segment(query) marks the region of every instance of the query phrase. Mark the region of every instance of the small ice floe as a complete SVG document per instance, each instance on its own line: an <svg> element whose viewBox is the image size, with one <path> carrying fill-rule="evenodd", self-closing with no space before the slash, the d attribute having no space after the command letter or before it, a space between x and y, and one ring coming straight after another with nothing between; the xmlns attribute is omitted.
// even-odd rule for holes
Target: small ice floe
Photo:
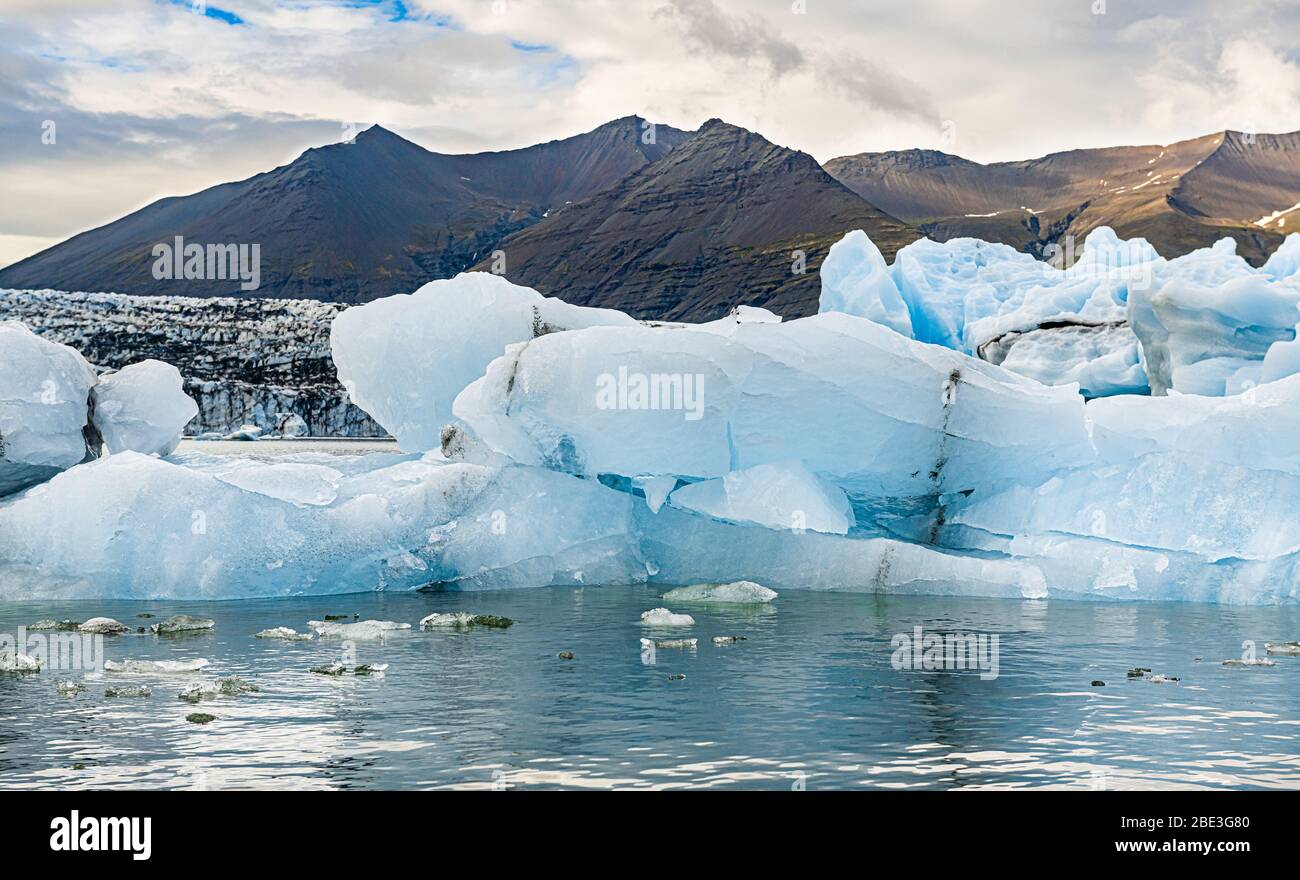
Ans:
<svg viewBox="0 0 1300 880"><path fill-rule="evenodd" d="M56 692L64 696L74 696L85 690L85 685L70 680L62 681L56 683Z"/></svg>
<svg viewBox="0 0 1300 880"><path fill-rule="evenodd" d="M669 609L660 607L642 613L641 620L644 625L651 626L687 626L694 625L695 619L688 614L681 614L673 613Z"/></svg>
<svg viewBox="0 0 1300 880"><path fill-rule="evenodd" d="M79 625L78 630L83 633L111 635L131 632L131 627L114 619L106 617L96 617L88 620Z"/></svg>
<svg viewBox="0 0 1300 880"><path fill-rule="evenodd" d="M140 674L178 674L198 672L209 665L209 661L200 657L189 660L165 660L157 661L147 660L107 661L104 665L105 671L115 673Z"/></svg>
<svg viewBox="0 0 1300 880"><path fill-rule="evenodd" d="M642 638L640 642L643 649L652 647L658 649L695 649L697 645L697 639L693 638L673 639L650 639Z"/></svg>
<svg viewBox="0 0 1300 880"><path fill-rule="evenodd" d="M667 676L667 680L672 681L678 681L687 679L685 673L675 673Z"/></svg>
<svg viewBox="0 0 1300 880"><path fill-rule="evenodd" d="M29 632L50 631L75 631L79 629L80 624L69 619L59 620L42 619L25 627Z"/></svg>
<svg viewBox="0 0 1300 880"><path fill-rule="evenodd" d="M674 602L701 602L747 604L760 604L772 602L778 595L775 591L750 581L738 581L729 583L708 583L682 587L671 590L661 596L664 600Z"/></svg>
<svg viewBox="0 0 1300 880"><path fill-rule="evenodd" d="M1127 673L1127 677L1131 679L1136 678L1142 678L1151 673L1151 669L1140 667L1133 667Z"/></svg>
<svg viewBox="0 0 1300 880"><path fill-rule="evenodd" d="M1144 680L1149 682L1158 684L1167 683L1177 683L1182 680L1176 676L1167 676L1163 674L1151 674L1144 677Z"/></svg>
<svg viewBox="0 0 1300 880"><path fill-rule="evenodd" d="M161 635L204 631L213 629L215 622L211 619L193 617L189 615L182 614L171 617L164 621L150 625L150 629L156 634Z"/></svg>
<svg viewBox="0 0 1300 880"><path fill-rule="evenodd" d="M0 654L0 673L17 674L38 673L41 669L40 660L23 653L9 650Z"/></svg>
<svg viewBox="0 0 1300 880"><path fill-rule="evenodd" d="M275 639L293 641L304 641L311 640L315 634L311 632L299 633L295 630L291 628L282 626L264 630L255 634L255 638L266 639Z"/></svg>
<svg viewBox="0 0 1300 880"><path fill-rule="evenodd" d="M237 696L247 693L260 692L260 687L237 677L227 677L214 682L206 682L190 685L178 694L178 699L186 702L195 703L216 698L220 696Z"/></svg>
<svg viewBox="0 0 1300 880"><path fill-rule="evenodd" d="M389 664L362 664L351 668L340 661L335 661L330 664L311 668L311 673L333 676L340 676L348 674L359 676L366 676L374 674L381 674L389 668Z"/></svg>
<svg viewBox="0 0 1300 880"><path fill-rule="evenodd" d="M197 724L206 724L216 720L215 716L207 713L195 712L186 715L186 721Z"/></svg>
<svg viewBox="0 0 1300 880"><path fill-rule="evenodd" d="M1294 641L1275 644L1271 643L1265 643L1266 653L1280 655L1300 655L1300 642Z"/></svg>
<svg viewBox="0 0 1300 880"><path fill-rule="evenodd" d="M150 686L123 686L121 687L107 687L105 690L105 697L110 698L120 698L149 697L153 694Z"/></svg>
<svg viewBox="0 0 1300 880"><path fill-rule="evenodd" d="M1266 658L1242 658L1240 659L1226 659L1222 661L1222 665L1226 667L1271 667L1276 665L1276 661Z"/></svg>
<svg viewBox="0 0 1300 880"><path fill-rule="evenodd" d="M425 630L446 629L460 629L480 626L484 627L505 629L513 625L514 621L510 618L494 615L474 614L463 612L438 613L434 612L421 619L419 623L420 628Z"/></svg>
<svg viewBox="0 0 1300 880"><path fill-rule="evenodd" d="M351 623L339 623L320 621L308 621L308 626L320 637L336 637L350 639L378 639L393 631L411 629L411 624L402 622L372 620L367 620Z"/></svg>
<svg viewBox="0 0 1300 880"><path fill-rule="evenodd" d="M731 635L727 636L716 636L712 638L713 645L725 645L747 640L747 637L739 635Z"/></svg>

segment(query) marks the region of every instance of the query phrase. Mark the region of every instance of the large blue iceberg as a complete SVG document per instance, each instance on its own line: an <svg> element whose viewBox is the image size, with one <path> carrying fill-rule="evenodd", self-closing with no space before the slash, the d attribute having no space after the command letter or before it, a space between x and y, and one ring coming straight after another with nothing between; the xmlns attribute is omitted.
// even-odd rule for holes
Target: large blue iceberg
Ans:
<svg viewBox="0 0 1300 880"><path fill-rule="evenodd" d="M1292 375L1294 328L1264 346L1231 331L1234 322L1279 323L1300 262L1294 236L1264 269L1239 268L1225 246L1169 262L1101 230L1067 271L983 242L916 243L888 266L864 233L853 233L835 246L823 267L823 313L791 322L756 307L701 325L641 323L617 312L573 307L491 275L470 274L343 312L334 324L331 348L351 398L396 436L403 452L352 456L300 453L270 460L170 451L164 440L178 411L136 413L123 435L148 439L85 463L61 462L58 475L0 502L0 597L234 598L420 588L465 589L753 580L774 588L1041 598L1296 603L1300 528L1300 375ZM25 403L11 419L72 430ZM1187 317L1196 302L1206 310L1199 324ZM1134 329L1154 319L1161 333Z"/></svg>

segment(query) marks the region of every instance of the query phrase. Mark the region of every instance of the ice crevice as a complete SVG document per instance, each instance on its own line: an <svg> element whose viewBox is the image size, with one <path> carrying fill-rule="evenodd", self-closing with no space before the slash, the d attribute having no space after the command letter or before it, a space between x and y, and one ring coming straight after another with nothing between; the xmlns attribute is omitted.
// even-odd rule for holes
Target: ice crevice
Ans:
<svg viewBox="0 0 1300 880"><path fill-rule="evenodd" d="M739 308L719 321L695 325L640 322L618 312L572 306L491 275L472 273L341 312L332 327L331 348L348 395L397 438L401 454L295 454L268 460L174 451L187 407L176 371L153 361L100 378L74 353L7 324L0 331L0 479L12 487L0 503L0 598L236 598L401 589L471 590L522 587L755 582L774 589L1109 600L1180 600L1250 604L1300 602L1300 375L1290 371L1300 295L1296 236L1262 268L1246 267L1225 245L1172 260L1098 229L1074 268L1056 269L1003 247L969 240L915 243L886 265L865 234L846 235L822 264L823 312L788 322L762 309ZM601 396L611 376L629 383L625 394ZM85 439L88 426L101 433L106 451Z"/></svg>

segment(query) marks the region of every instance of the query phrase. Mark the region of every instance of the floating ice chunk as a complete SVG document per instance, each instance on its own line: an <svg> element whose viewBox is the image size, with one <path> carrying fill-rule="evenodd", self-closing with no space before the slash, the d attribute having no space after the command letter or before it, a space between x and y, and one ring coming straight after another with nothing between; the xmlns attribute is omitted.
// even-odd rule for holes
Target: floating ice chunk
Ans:
<svg viewBox="0 0 1300 880"><path fill-rule="evenodd" d="M105 671L116 673L137 674L178 674L198 672L207 667L209 663L208 659L197 658L189 660L162 660L158 661L148 660L106 661L104 665Z"/></svg>
<svg viewBox="0 0 1300 880"><path fill-rule="evenodd" d="M178 694L178 699L191 703L198 703L202 701L215 699L222 696L238 696L248 693L260 692L260 686L236 677L221 678L215 683L210 682L196 683L188 686Z"/></svg>
<svg viewBox="0 0 1300 880"><path fill-rule="evenodd" d="M194 617L182 614L171 617L164 621L150 625L150 629L156 634L167 634L202 631L213 629L215 622L211 619Z"/></svg>
<svg viewBox="0 0 1300 880"><path fill-rule="evenodd" d="M767 464L729 473L722 477L686 485L673 492L668 501L674 506L732 522L748 523L779 529L809 530L842 535L847 533L855 518L850 503L841 489L818 478L796 461Z"/></svg>
<svg viewBox="0 0 1300 880"><path fill-rule="evenodd" d="M730 583L700 584L676 588L665 593L661 598L671 602L699 602L755 604L772 602L778 596L777 592L750 581L739 581Z"/></svg>
<svg viewBox="0 0 1300 880"><path fill-rule="evenodd" d="M0 673L11 674L39 673L42 665L38 659L10 648L0 651Z"/></svg>
<svg viewBox="0 0 1300 880"><path fill-rule="evenodd" d="M56 682L56 692L63 696L74 696L82 692L86 689L83 684L69 680Z"/></svg>
<svg viewBox="0 0 1300 880"><path fill-rule="evenodd" d="M664 649L695 649L697 646L698 639L694 638L676 639L650 639L642 638L640 642L643 649L649 648Z"/></svg>
<svg viewBox="0 0 1300 880"><path fill-rule="evenodd" d="M82 633L103 634L119 634L129 632L132 628L114 619L105 617L96 617L83 622L78 628Z"/></svg>
<svg viewBox="0 0 1300 880"><path fill-rule="evenodd" d="M69 619L59 620L43 619L27 626L26 629L31 632L48 631L78 631L80 624Z"/></svg>
<svg viewBox="0 0 1300 880"><path fill-rule="evenodd" d="M124 698L151 697L152 693L151 687L147 686L111 686L105 688L105 697L110 698Z"/></svg>
<svg viewBox="0 0 1300 880"><path fill-rule="evenodd" d="M1227 659L1221 662L1224 667L1269 667L1276 666L1276 661L1266 658L1240 658L1238 659Z"/></svg>
<svg viewBox="0 0 1300 880"><path fill-rule="evenodd" d="M479 626L504 629L513 625L514 621L508 618L492 615L483 615L460 612L439 613L435 612L428 615L419 622L420 628L427 630L453 628L458 629Z"/></svg>
<svg viewBox="0 0 1300 880"><path fill-rule="evenodd" d="M742 324L731 338L686 329L600 327L542 337L513 348L456 399L455 411L488 445L520 462L588 476L660 474L706 478L798 457L806 468L856 498L930 496L1004 482L1037 483L1054 472L1093 458L1079 397L1073 387L1051 388L967 356L905 338L870 321L833 312L779 324ZM669 394L655 409L652 399L601 399L611 376L688 378L700 397L692 401Z"/></svg>
<svg viewBox="0 0 1300 880"><path fill-rule="evenodd" d="M306 641L310 640L314 637L314 633L310 632L299 633L295 630L289 627L280 626L260 631L255 634L255 638L266 639L275 639L291 641Z"/></svg>
<svg viewBox="0 0 1300 880"><path fill-rule="evenodd" d="M908 309L892 277L885 258L863 230L854 230L831 247L820 268L821 288L819 312L836 311L865 318L888 327L905 336L913 337L913 328Z"/></svg>
<svg viewBox="0 0 1300 880"><path fill-rule="evenodd" d="M1300 655L1300 642L1285 642L1281 643L1266 643L1265 647L1267 653L1271 654L1286 655Z"/></svg>
<svg viewBox="0 0 1300 880"><path fill-rule="evenodd" d="M99 455L99 439L88 426L89 393L96 380L94 368L72 348L40 338L17 321L0 321L0 498L48 479L58 472Z"/></svg>
<svg viewBox="0 0 1300 880"><path fill-rule="evenodd" d="M394 631L411 629L410 623L378 620L365 620L352 623L342 623L318 621L308 621L308 625L319 637L335 637L349 639L379 639Z"/></svg>
<svg viewBox="0 0 1300 880"><path fill-rule="evenodd" d="M577 307L514 284L495 274L477 272L428 283L412 294L391 296L347 309L336 317L331 328L331 349L340 380L354 403L375 418L408 452L438 449L442 426L451 420L452 401L508 345L560 330L603 324L635 324L629 316L610 310Z"/></svg>
<svg viewBox="0 0 1300 880"><path fill-rule="evenodd" d="M198 405L184 392L181 374L174 366L155 360L147 360L130 365L101 379L92 390L94 422L111 454L129 450L146 454L169 455L177 446L184 428L198 413Z"/></svg>
<svg viewBox="0 0 1300 880"><path fill-rule="evenodd" d="M747 640L747 637L738 635L731 635L729 636L716 636L712 638L712 643L717 646L723 646Z"/></svg>
<svg viewBox="0 0 1300 880"><path fill-rule="evenodd" d="M649 626L689 626L695 623L694 619L688 614L673 613L668 608L656 608L642 613L641 618L643 624Z"/></svg>

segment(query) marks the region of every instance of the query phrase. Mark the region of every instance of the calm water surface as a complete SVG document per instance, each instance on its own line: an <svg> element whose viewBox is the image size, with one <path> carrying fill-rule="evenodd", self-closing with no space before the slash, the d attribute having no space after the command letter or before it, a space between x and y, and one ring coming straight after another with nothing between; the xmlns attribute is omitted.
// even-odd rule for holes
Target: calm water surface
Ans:
<svg viewBox="0 0 1300 880"><path fill-rule="evenodd" d="M1241 643L1300 639L1300 609L975 600L784 592L769 609L673 606L694 615L697 625L670 634L701 639L696 651L659 649L652 663L639 649L641 611L658 606L661 588L610 586L475 593L391 594L229 602L0 603L0 633L42 618L112 616L134 625L180 612L213 617L214 632L175 640L132 634L104 640L108 660L208 658L203 674L160 676L56 672L0 677L0 787L315 788L710 788L1227 787L1300 788L1300 658L1279 657L1274 668L1230 669L1219 662L1241 654ZM381 641L357 642L357 662L390 663L383 677L324 677L307 671L340 655L338 640L289 643L254 639L253 632L279 624L298 628L329 613L412 622L434 610L503 614L519 621L512 629L456 633L396 632ZM972 631L999 635L999 677L985 682L974 672L909 672L891 667L891 638L918 625L937 632ZM191 705L175 697L187 683L234 674L259 684L261 693ZM105 685L151 683L151 698L105 698ZM1182 678L1176 685L1125 680L1132 665ZM84 680L88 690L69 698L55 693L56 680ZM717 648L710 637L743 634L745 642ZM206 726L184 720L197 709L217 716Z"/></svg>

